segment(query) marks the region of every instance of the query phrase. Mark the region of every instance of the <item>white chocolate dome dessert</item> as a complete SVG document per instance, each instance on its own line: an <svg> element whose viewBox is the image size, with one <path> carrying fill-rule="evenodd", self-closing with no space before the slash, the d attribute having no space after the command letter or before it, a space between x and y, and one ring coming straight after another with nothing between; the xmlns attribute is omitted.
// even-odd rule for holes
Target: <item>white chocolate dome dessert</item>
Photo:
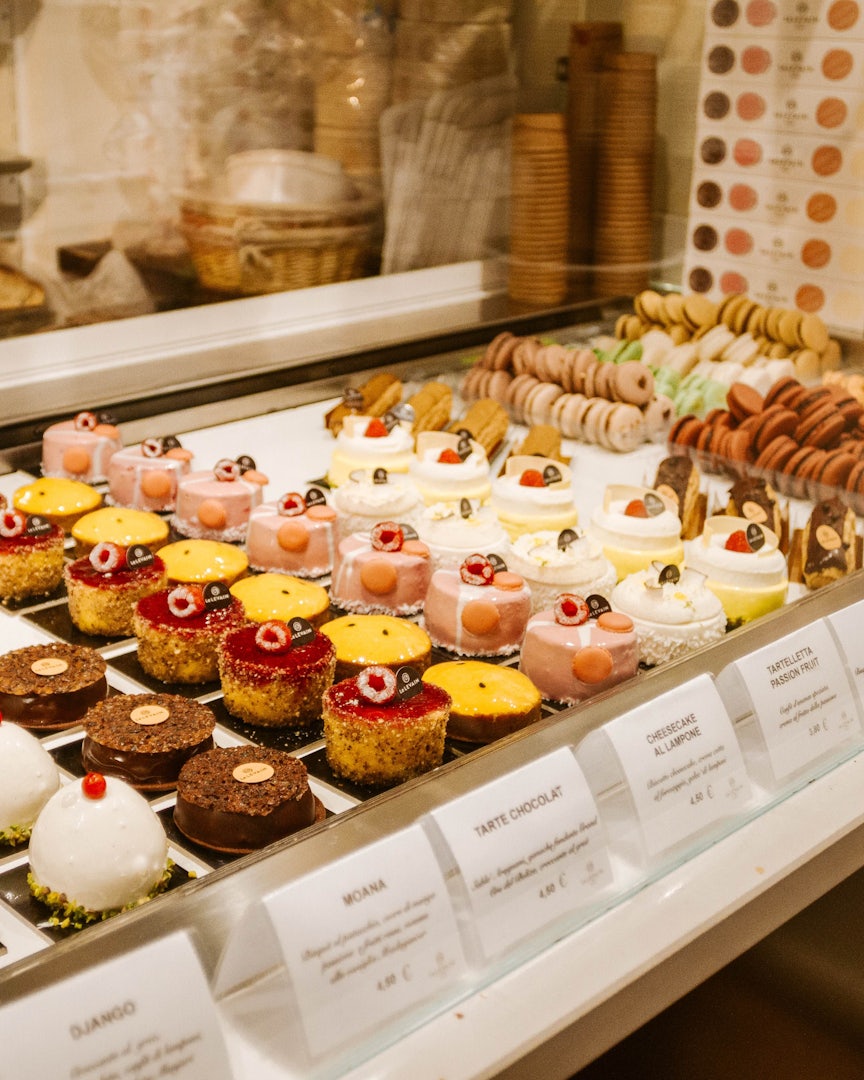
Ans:
<svg viewBox="0 0 864 1080"><path fill-rule="evenodd" d="M42 810L32 830L29 849L30 872L28 879L33 895L53 909L52 921L62 925L83 925L144 902L166 886L170 870L164 829L145 798L122 780L89 772L82 780L69 783L56 792Z"/></svg>
<svg viewBox="0 0 864 1080"><path fill-rule="evenodd" d="M54 760L37 738L28 731L14 723L0 719L0 846L24 843L29 837L33 824L43 807L60 786L59 772Z"/></svg>
<svg viewBox="0 0 864 1080"><path fill-rule="evenodd" d="M532 614L552 608L558 595L564 592L574 592L582 596L598 594L608 599L617 580L616 569L604 555L599 543L584 535L570 529L559 532L544 530L523 534L513 541L505 558L509 568L524 578L531 591Z"/></svg>
<svg viewBox="0 0 864 1080"><path fill-rule="evenodd" d="M611 598L612 608L630 616L639 639L641 663L655 665L674 660L723 637L726 630L726 617L720 599L707 587L705 575L693 569L655 563L651 568L629 575L615 587Z"/></svg>

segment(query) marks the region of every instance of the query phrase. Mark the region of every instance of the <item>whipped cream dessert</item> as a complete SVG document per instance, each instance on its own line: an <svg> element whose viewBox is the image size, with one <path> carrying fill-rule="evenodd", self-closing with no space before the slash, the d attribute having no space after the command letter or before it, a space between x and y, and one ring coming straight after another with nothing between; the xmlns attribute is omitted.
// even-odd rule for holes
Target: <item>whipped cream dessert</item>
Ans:
<svg viewBox="0 0 864 1080"><path fill-rule="evenodd" d="M339 514L338 525L339 537L343 538L353 533L367 531L379 521L390 520L416 525L416 518L423 504L415 483L404 473L391 473L384 469L354 469L342 484L331 493L331 502Z"/></svg>
<svg viewBox="0 0 864 1080"><path fill-rule="evenodd" d="M515 455L507 459L504 473L492 482L492 504L503 526L514 540L523 533L544 530L559 531L577 526L578 516L573 494L571 469L561 462L532 455Z"/></svg>
<svg viewBox="0 0 864 1080"><path fill-rule="evenodd" d="M59 772L54 760L34 735L12 722L0 720L0 845L22 843L29 837L32 826L42 808L60 786Z"/></svg>
<svg viewBox="0 0 864 1080"><path fill-rule="evenodd" d="M478 505L475 501L463 500L457 503L449 502L434 503L423 510L417 522L418 534L430 549L433 569L447 568L456 569L466 557L476 552L486 555L495 554L506 560L510 542L492 507Z"/></svg>
<svg viewBox="0 0 864 1080"><path fill-rule="evenodd" d="M569 530L561 531L541 530L521 535L511 543L509 553L504 557L509 569L523 577L531 590L532 614L553 607L559 592L574 592L584 596L598 594L608 599L617 580L616 570L604 554L599 544L588 536Z"/></svg>
<svg viewBox="0 0 864 1080"><path fill-rule="evenodd" d="M491 495L490 467L484 448L474 440L449 432L425 431L418 434L416 442L416 456L410 465L409 472L427 505L466 498L486 503Z"/></svg>
<svg viewBox="0 0 864 1080"><path fill-rule="evenodd" d="M410 423L399 421L389 431L383 419L356 415L345 417L344 424L337 437L327 476L330 487L337 487L345 483L354 470L383 468L390 472L407 473L413 457L414 441Z"/></svg>
<svg viewBox="0 0 864 1080"><path fill-rule="evenodd" d="M655 665L674 660L698 648L720 639L726 632L726 616L720 600L707 586L705 575L693 569L654 563L651 568L629 575L614 588L611 597L612 608L630 616L639 638L641 661L647 665Z"/></svg>
<svg viewBox="0 0 864 1080"><path fill-rule="evenodd" d="M595 510L588 528L588 536L601 546L605 555L615 567L619 580L640 570L649 568L652 562L658 561L664 564L681 564L684 556L684 547L681 538L682 525L672 500L655 490L628 485L611 485L606 488L602 505Z"/></svg>
<svg viewBox="0 0 864 1080"><path fill-rule="evenodd" d="M788 587L788 569L786 559L779 547L778 537L772 530L746 518L727 515L715 515L707 520L701 536L686 545L686 565L706 575L706 586L720 599L728 621L733 624L749 621L780 607L785 603Z"/></svg>

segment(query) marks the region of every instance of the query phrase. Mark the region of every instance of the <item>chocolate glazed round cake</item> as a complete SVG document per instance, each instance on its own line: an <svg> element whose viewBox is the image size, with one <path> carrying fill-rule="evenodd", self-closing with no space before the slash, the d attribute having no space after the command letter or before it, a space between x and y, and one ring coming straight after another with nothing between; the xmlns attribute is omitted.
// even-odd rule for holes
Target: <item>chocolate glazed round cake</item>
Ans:
<svg viewBox="0 0 864 1080"><path fill-rule="evenodd" d="M82 719L85 735L82 746L82 762L87 771L118 777L139 790L164 790L174 787L182 767L194 755L212 748L215 717L208 707L194 700L171 694L124 694L111 697L93 706Z"/></svg>
<svg viewBox="0 0 864 1080"><path fill-rule="evenodd" d="M0 712L5 718L16 722L24 727L45 730L57 730L73 726L78 723L89 708L107 695L106 662L96 650L60 643L24 647L0 656Z"/></svg>
<svg viewBox="0 0 864 1080"><path fill-rule="evenodd" d="M300 760L286 752L252 746L218 747L195 756L182 768L178 782L174 819L177 827L187 838L207 848L228 853L244 854L263 847L323 819L326 812L309 787L306 767Z"/></svg>

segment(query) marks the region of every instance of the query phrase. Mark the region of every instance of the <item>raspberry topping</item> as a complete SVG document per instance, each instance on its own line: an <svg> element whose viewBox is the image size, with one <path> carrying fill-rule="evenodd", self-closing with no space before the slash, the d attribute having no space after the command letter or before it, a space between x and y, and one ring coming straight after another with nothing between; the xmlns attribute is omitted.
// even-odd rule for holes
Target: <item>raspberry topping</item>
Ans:
<svg viewBox="0 0 864 1080"><path fill-rule="evenodd" d="M157 458L163 455L164 449L162 440L158 438L148 438L143 441L141 445L141 451L143 456L149 458Z"/></svg>
<svg viewBox="0 0 864 1080"><path fill-rule="evenodd" d="M725 549L732 551L744 553L749 553L753 550L747 538L745 530L736 530L729 535L725 543Z"/></svg>
<svg viewBox="0 0 864 1080"><path fill-rule="evenodd" d="M277 502L277 507L279 515L289 517L301 515L305 512L306 504L304 497L300 493L294 492L290 492L283 495Z"/></svg>
<svg viewBox="0 0 864 1080"><path fill-rule="evenodd" d="M634 499L629 501L624 512L626 516L645 518L649 516L643 499Z"/></svg>
<svg viewBox="0 0 864 1080"><path fill-rule="evenodd" d="M382 420L378 418L372 418L366 428L364 433L365 437L376 438L386 437L388 434L388 429Z"/></svg>
<svg viewBox="0 0 864 1080"><path fill-rule="evenodd" d="M226 458L218 460L214 468L214 475L217 480L225 482L236 481L241 475L241 466L236 462Z"/></svg>
<svg viewBox="0 0 864 1080"><path fill-rule="evenodd" d="M178 618L188 618L203 613L205 609L203 591L199 585L189 584L175 587L168 593L167 604L171 614Z"/></svg>
<svg viewBox="0 0 864 1080"><path fill-rule="evenodd" d="M98 423L98 419L94 413L90 411L82 411L77 414L74 419L74 426L76 430L87 431L93 431L96 427Z"/></svg>
<svg viewBox="0 0 864 1080"><path fill-rule="evenodd" d="M554 609L555 621L560 625L581 625L588 621L589 615L589 606L582 597L572 593L562 593L557 597Z"/></svg>
<svg viewBox="0 0 864 1080"><path fill-rule="evenodd" d="M462 460L459 454L451 448L445 448L440 453L437 459L439 463L452 464L460 464Z"/></svg>
<svg viewBox="0 0 864 1080"><path fill-rule="evenodd" d="M397 681L395 673L389 668L378 665L365 668L357 677L357 687L360 694L366 701L375 704L383 704L390 701L395 697L397 688Z"/></svg>
<svg viewBox="0 0 864 1080"><path fill-rule="evenodd" d="M126 563L126 554L123 548L113 542L99 542L91 551L89 555L89 562L94 569L101 573L108 573L123 567Z"/></svg>
<svg viewBox="0 0 864 1080"><path fill-rule="evenodd" d="M26 516L21 512L15 509L9 509L4 511L0 517L0 536L7 538L11 538L20 536L24 534L26 527Z"/></svg>
<svg viewBox="0 0 864 1080"><path fill-rule="evenodd" d="M520 486L537 487L546 487L542 473L538 470L534 469L527 469L521 475L519 481Z"/></svg>
<svg viewBox="0 0 864 1080"><path fill-rule="evenodd" d="M492 583L495 575L495 568L489 559L481 554L474 554L463 561L459 570L461 580L467 584L478 585L488 585Z"/></svg>
<svg viewBox="0 0 864 1080"><path fill-rule="evenodd" d="M98 800L105 796L107 786L105 778L102 774L95 772L88 772L82 780L81 784L83 794L88 798L94 800Z"/></svg>
<svg viewBox="0 0 864 1080"><path fill-rule="evenodd" d="M269 620L260 624L255 635L255 642L257 647L264 651L277 654L286 652L291 648L292 635L289 626L281 620Z"/></svg>
<svg viewBox="0 0 864 1080"><path fill-rule="evenodd" d="M404 542L404 534L402 529L396 522L386 521L375 525L371 533L371 540L372 548L377 551L395 552L401 550Z"/></svg>

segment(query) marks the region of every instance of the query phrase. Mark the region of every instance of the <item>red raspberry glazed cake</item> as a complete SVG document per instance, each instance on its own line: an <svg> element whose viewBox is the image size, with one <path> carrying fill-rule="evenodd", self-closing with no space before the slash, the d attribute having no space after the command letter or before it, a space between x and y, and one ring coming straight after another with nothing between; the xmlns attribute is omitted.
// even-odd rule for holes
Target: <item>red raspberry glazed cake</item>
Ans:
<svg viewBox="0 0 864 1080"><path fill-rule="evenodd" d="M275 842L324 818L324 809L309 787L306 767L299 759L283 751L252 746L218 747L194 757L182 768L178 782L174 819L178 829L193 842L208 848L229 853L244 854Z"/></svg>
<svg viewBox="0 0 864 1080"><path fill-rule="evenodd" d="M64 557L64 532L59 526L38 515L27 515L18 510L5 508L5 498L0 513L0 601L18 601L50 594L59 587L63 577Z"/></svg>
<svg viewBox="0 0 864 1080"><path fill-rule="evenodd" d="M281 572L304 578L318 577L330 572L334 561L337 538L337 511L328 505L323 492L317 488L310 488L304 495L296 492L287 493L274 503L265 503L255 508L250 516L246 546L250 564L254 569Z"/></svg>
<svg viewBox="0 0 864 1080"><path fill-rule="evenodd" d="M421 611L431 576L431 566L428 547L412 536L408 526L389 521L378 523L370 533L354 534L342 540L338 545L330 592L332 603L349 612L406 615Z"/></svg>
<svg viewBox="0 0 864 1080"><path fill-rule="evenodd" d="M172 694L117 694L99 702L88 710L82 721L85 732L81 753L84 769L116 777L141 790L165 790L174 786L182 766L194 755L212 747L215 718L211 710L195 700Z"/></svg>
<svg viewBox="0 0 864 1080"><path fill-rule="evenodd" d="M531 610L530 592L521 576L509 572L483 555L475 554L464 561L458 570L440 569L433 574L424 606L424 624L433 644L464 655L477 656L508 655L520 647Z"/></svg>
<svg viewBox="0 0 864 1080"><path fill-rule="evenodd" d="M251 511L263 501L262 490L268 479L256 470L253 460L244 456L235 461L225 458L217 462L213 470L191 472L179 482L172 524L178 533L187 537L217 541L237 542L245 539Z"/></svg>
<svg viewBox="0 0 864 1080"><path fill-rule="evenodd" d="M330 639L301 617L286 622L273 620L238 628L229 632L222 640L219 649L219 671L226 709L233 715L251 724L273 727L307 727L320 717L322 695L333 680L336 662L335 649Z"/></svg>
<svg viewBox="0 0 864 1080"><path fill-rule="evenodd" d="M57 730L74 726L89 708L107 695L106 664L102 656L93 649L60 643L49 643L21 648L0 656L0 714L26 728L48 730Z"/></svg>
<svg viewBox="0 0 864 1080"><path fill-rule="evenodd" d="M157 512L174 511L179 480L190 473L191 451L184 449L174 435L161 438L147 438L138 446L119 450L111 457L108 468L109 502L119 506Z"/></svg>
<svg viewBox="0 0 864 1080"><path fill-rule="evenodd" d="M98 417L92 411L82 411L70 420L61 421L48 427L43 434L42 447L42 476L73 479L89 483L104 481L108 475L109 462L113 454L122 448L122 442L118 428L105 417Z"/></svg>
<svg viewBox="0 0 864 1080"><path fill-rule="evenodd" d="M322 702L327 761L336 775L363 785L385 786L401 782L430 770L442 762L446 729L451 700L445 690L422 681L414 669L404 667L395 672L384 666L372 666L353 677L335 684L326 691Z"/></svg>
<svg viewBox="0 0 864 1080"><path fill-rule="evenodd" d="M163 561L143 544L124 548L104 541L92 549L89 555L66 565L64 570L70 618L75 626L84 633L112 637L133 634L133 614L136 603L143 597L164 589L167 583L167 575Z"/></svg>
<svg viewBox="0 0 864 1080"><path fill-rule="evenodd" d="M193 584L180 585L142 598L134 609L133 626L138 642L138 660L143 670L157 680L167 683L200 684L218 679L218 647L223 635L246 622L243 606L221 582L211 582L204 586Z"/></svg>
<svg viewBox="0 0 864 1080"><path fill-rule="evenodd" d="M632 621L628 616L612 612L602 597L583 598L571 593L563 593L558 598L554 609L538 613L529 622L521 652L520 669L537 687L544 698L574 705L604 691L635 675L638 669L639 645ZM596 617L589 615L593 607Z"/></svg>

